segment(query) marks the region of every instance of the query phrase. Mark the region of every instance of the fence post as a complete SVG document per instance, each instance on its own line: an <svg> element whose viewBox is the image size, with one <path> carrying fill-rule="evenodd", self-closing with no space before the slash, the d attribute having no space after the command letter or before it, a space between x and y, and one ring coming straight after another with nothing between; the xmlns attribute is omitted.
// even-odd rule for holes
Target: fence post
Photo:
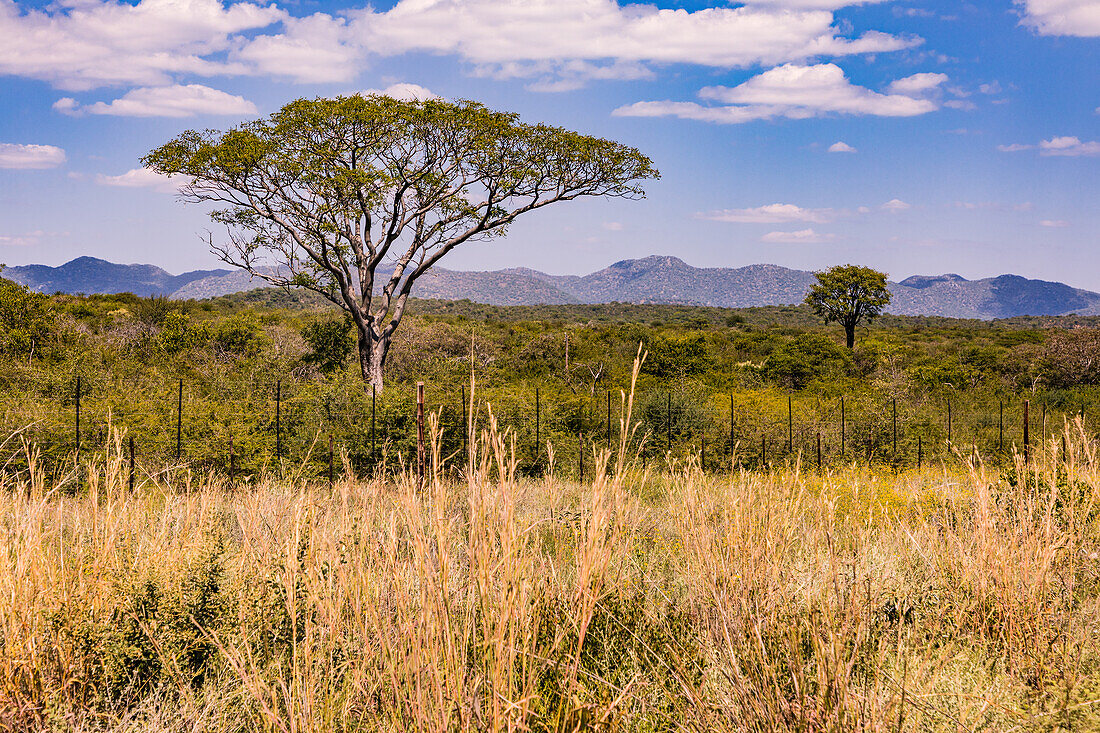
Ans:
<svg viewBox="0 0 1100 733"><path fill-rule="evenodd" d="M918 449L917 466L917 470L920 471L922 466L923 453L922 446L922 437L918 435Z"/></svg>
<svg viewBox="0 0 1100 733"><path fill-rule="evenodd" d="M761 439L761 463L762 469L765 469L767 465L766 436L762 434Z"/></svg>
<svg viewBox="0 0 1100 733"><path fill-rule="evenodd" d="M536 466L538 463L541 450L540 431L540 389L536 386L535 415L535 456Z"/></svg>
<svg viewBox="0 0 1100 733"><path fill-rule="evenodd" d="M276 391L276 457L281 469L282 454L281 435L281 380L278 380Z"/></svg>
<svg viewBox="0 0 1100 733"><path fill-rule="evenodd" d="M789 393L788 398L788 453L793 453L793 408L792 397Z"/></svg>
<svg viewBox="0 0 1100 733"><path fill-rule="evenodd" d="M705 432L701 434L701 451L700 460L702 472L705 473L706 467L706 437Z"/></svg>
<svg viewBox="0 0 1100 733"><path fill-rule="evenodd" d="M82 383L81 378L78 374L76 382L75 407L75 441L76 445L75 452L75 465L77 477L77 486L80 487L81 483L80 456L81 439L80 428L81 406L81 389Z"/></svg>
<svg viewBox="0 0 1100 733"><path fill-rule="evenodd" d="M328 438L329 438L328 473L328 479L329 489L332 490L334 483L334 455L333 436L330 432Z"/></svg>
<svg viewBox="0 0 1100 733"><path fill-rule="evenodd" d="M424 382L417 382L416 388L417 408L416 416L417 436L417 473L419 485L423 486L425 471L424 416Z"/></svg>
<svg viewBox="0 0 1100 733"><path fill-rule="evenodd" d="M949 444L952 442L952 408L950 399L948 397L947 402L947 440Z"/></svg>
<svg viewBox="0 0 1100 733"><path fill-rule="evenodd" d="M734 452L735 441L734 428L734 398L732 392L730 395L730 428L729 435L730 455L732 460Z"/></svg>
<svg viewBox="0 0 1100 733"><path fill-rule="evenodd" d="M465 384L460 385L461 391L461 403L462 425L462 450L464 456L467 452L468 434L467 411L467 401L466 399Z"/></svg>
<svg viewBox="0 0 1100 733"><path fill-rule="evenodd" d="M892 398L892 403L893 445L893 460L896 465L898 457L897 442L897 409L896 398Z"/></svg>
<svg viewBox="0 0 1100 733"><path fill-rule="evenodd" d="M229 469L230 481L231 487L235 482L235 462L234 441L231 436L229 439Z"/></svg>
<svg viewBox="0 0 1100 733"><path fill-rule="evenodd" d="M845 400L843 394L840 399L841 400L840 407L841 422L840 425L841 429L840 434L840 450L841 456L844 456L846 452L846 436L845 413Z"/></svg>
<svg viewBox="0 0 1100 733"><path fill-rule="evenodd" d="M1023 438L1024 456L1025 464L1029 463L1029 400L1024 400L1023 421Z"/></svg>
<svg viewBox="0 0 1100 733"><path fill-rule="evenodd" d="M607 425L606 446L610 454L611 446L612 429L611 420L611 391L607 390Z"/></svg>
<svg viewBox="0 0 1100 733"><path fill-rule="evenodd" d="M129 476L128 485L131 492L134 490L135 478L135 457L134 440L131 435L128 442L129 444Z"/></svg>
<svg viewBox="0 0 1100 733"><path fill-rule="evenodd" d="M820 473L822 466L822 453L821 438L821 434L819 431L816 435L817 468Z"/></svg>
<svg viewBox="0 0 1100 733"><path fill-rule="evenodd" d="M176 453L176 459L178 463L181 460L182 450L182 418L183 396L183 379L181 378L178 385L177 416L177 430Z"/></svg>
<svg viewBox="0 0 1100 733"><path fill-rule="evenodd" d="M579 482L583 484L584 480L584 452L583 429L578 430L578 448Z"/></svg>
<svg viewBox="0 0 1100 733"><path fill-rule="evenodd" d="M1003 452L1003 414L1004 408L1003 399L999 401L999 423L998 450Z"/></svg>
<svg viewBox="0 0 1100 733"><path fill-rule="evenodd" d="M666 428L667 434L666 439L667 451L671 454L672 433L671 418L671 394L670 392L665 396L667 397L666 408Z"/></svg>

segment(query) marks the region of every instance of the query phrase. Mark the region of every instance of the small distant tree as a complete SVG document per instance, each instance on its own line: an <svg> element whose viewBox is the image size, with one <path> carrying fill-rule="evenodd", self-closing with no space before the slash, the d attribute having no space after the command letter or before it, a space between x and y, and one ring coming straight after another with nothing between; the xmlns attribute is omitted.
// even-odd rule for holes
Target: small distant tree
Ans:
<svg viewBox="0 0 1100 733"><path fill-rule="evenodd" d="M586 196L642 198L641 181L659 176L650 159L632 147L554 127L521 123L514 114L493 111L475 102L403 101L380 95L294 100L266 119L246 123L223 133L188 131L143 157L143 164L160 173L184 178L183 200L223 207L211 215L229 234L223 242L208 242L221 259L277 286L309 288L348 312L357 330L359 358L364 379L381 390L387 352L416 281L458 245L500 237L519 216L556 203Z"/></svg>
<svg viewBox="0 0 1100 733"><path fill-rule="evenodd" d="M841 323L845 331L846 344L849 349L854 348L856 327L862 323L869 323L880 314L891 298L887 285L886 274L867 267L852 265L840 265L815 273L817 283L812 285L804 300L826 324L833 322Z"/></svg>

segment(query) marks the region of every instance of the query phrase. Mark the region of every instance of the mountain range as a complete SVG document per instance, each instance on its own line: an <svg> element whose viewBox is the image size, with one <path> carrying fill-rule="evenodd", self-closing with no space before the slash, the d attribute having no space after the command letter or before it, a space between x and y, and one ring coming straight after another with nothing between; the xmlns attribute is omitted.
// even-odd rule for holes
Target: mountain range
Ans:
<svg viewBox="0 0 1100 733"><path fill-rule="evenodd" d="M733 308L800 303L814 279L812 272L765 264L733 268L696 268L673 256L651 256L640 259L624 260L587 275L553 275L522 267L493 271L459 271L435 267L418 282L413 294L420 298L464 299L496 305L524 305L613 302L690 304ZM1073 288L1062 283L1028 279L1014 274L970 281L954 273L934 276L915 275L889 285L894 298L886 311L903 315L925 315L986 319L1030 315L1100 315L1100 293ZM8 267L2 275L41 292L96 293L132 292L141 296L163 295L178 299L215 297L265 286L264 282L238 270L202 270L172 275L153 265L122 265L91 257L80 257L56 268L40 265Z"/></svg>

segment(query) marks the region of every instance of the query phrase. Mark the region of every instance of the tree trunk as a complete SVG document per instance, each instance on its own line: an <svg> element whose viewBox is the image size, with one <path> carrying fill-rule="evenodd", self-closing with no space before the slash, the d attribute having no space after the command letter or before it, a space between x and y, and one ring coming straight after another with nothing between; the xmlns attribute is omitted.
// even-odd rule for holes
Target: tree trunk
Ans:
<svg viewBox="0 0 1100 733"><path fill-rule="evenodd" d="M847 348L854 349L855 337L855 324L844 324Z"/></svg>
<svg viewBox="0 0 1100 733"><path fill-rule="evenodd" d="M359 328L357 340L360 364L363 378L367 388L373 386L378 393L383 392L384 365L388 354L389 338L379 338L369 329Z"/></svg>

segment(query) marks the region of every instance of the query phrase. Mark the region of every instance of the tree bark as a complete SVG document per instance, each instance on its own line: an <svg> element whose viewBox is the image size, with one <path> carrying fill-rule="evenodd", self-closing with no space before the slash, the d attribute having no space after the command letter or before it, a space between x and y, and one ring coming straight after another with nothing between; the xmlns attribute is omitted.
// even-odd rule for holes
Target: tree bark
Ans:
<svg viewBox="0 0 1100 733"><path fill-rule="evenodd" d="M365 388L369 391L373 385L377 393L382 393L384 384L383 379L385 362L387 357L390 339L386 337L377 337L368 326L366 329L359 327L357 336L358 350L362 376L365 382Z"/></svg>
<svg viewBox="0 0 1100 733"><path fill-rule="evenodd" d="M855 324L844 324L846 340L847 349L854 349L855 337Z"/></svg>

